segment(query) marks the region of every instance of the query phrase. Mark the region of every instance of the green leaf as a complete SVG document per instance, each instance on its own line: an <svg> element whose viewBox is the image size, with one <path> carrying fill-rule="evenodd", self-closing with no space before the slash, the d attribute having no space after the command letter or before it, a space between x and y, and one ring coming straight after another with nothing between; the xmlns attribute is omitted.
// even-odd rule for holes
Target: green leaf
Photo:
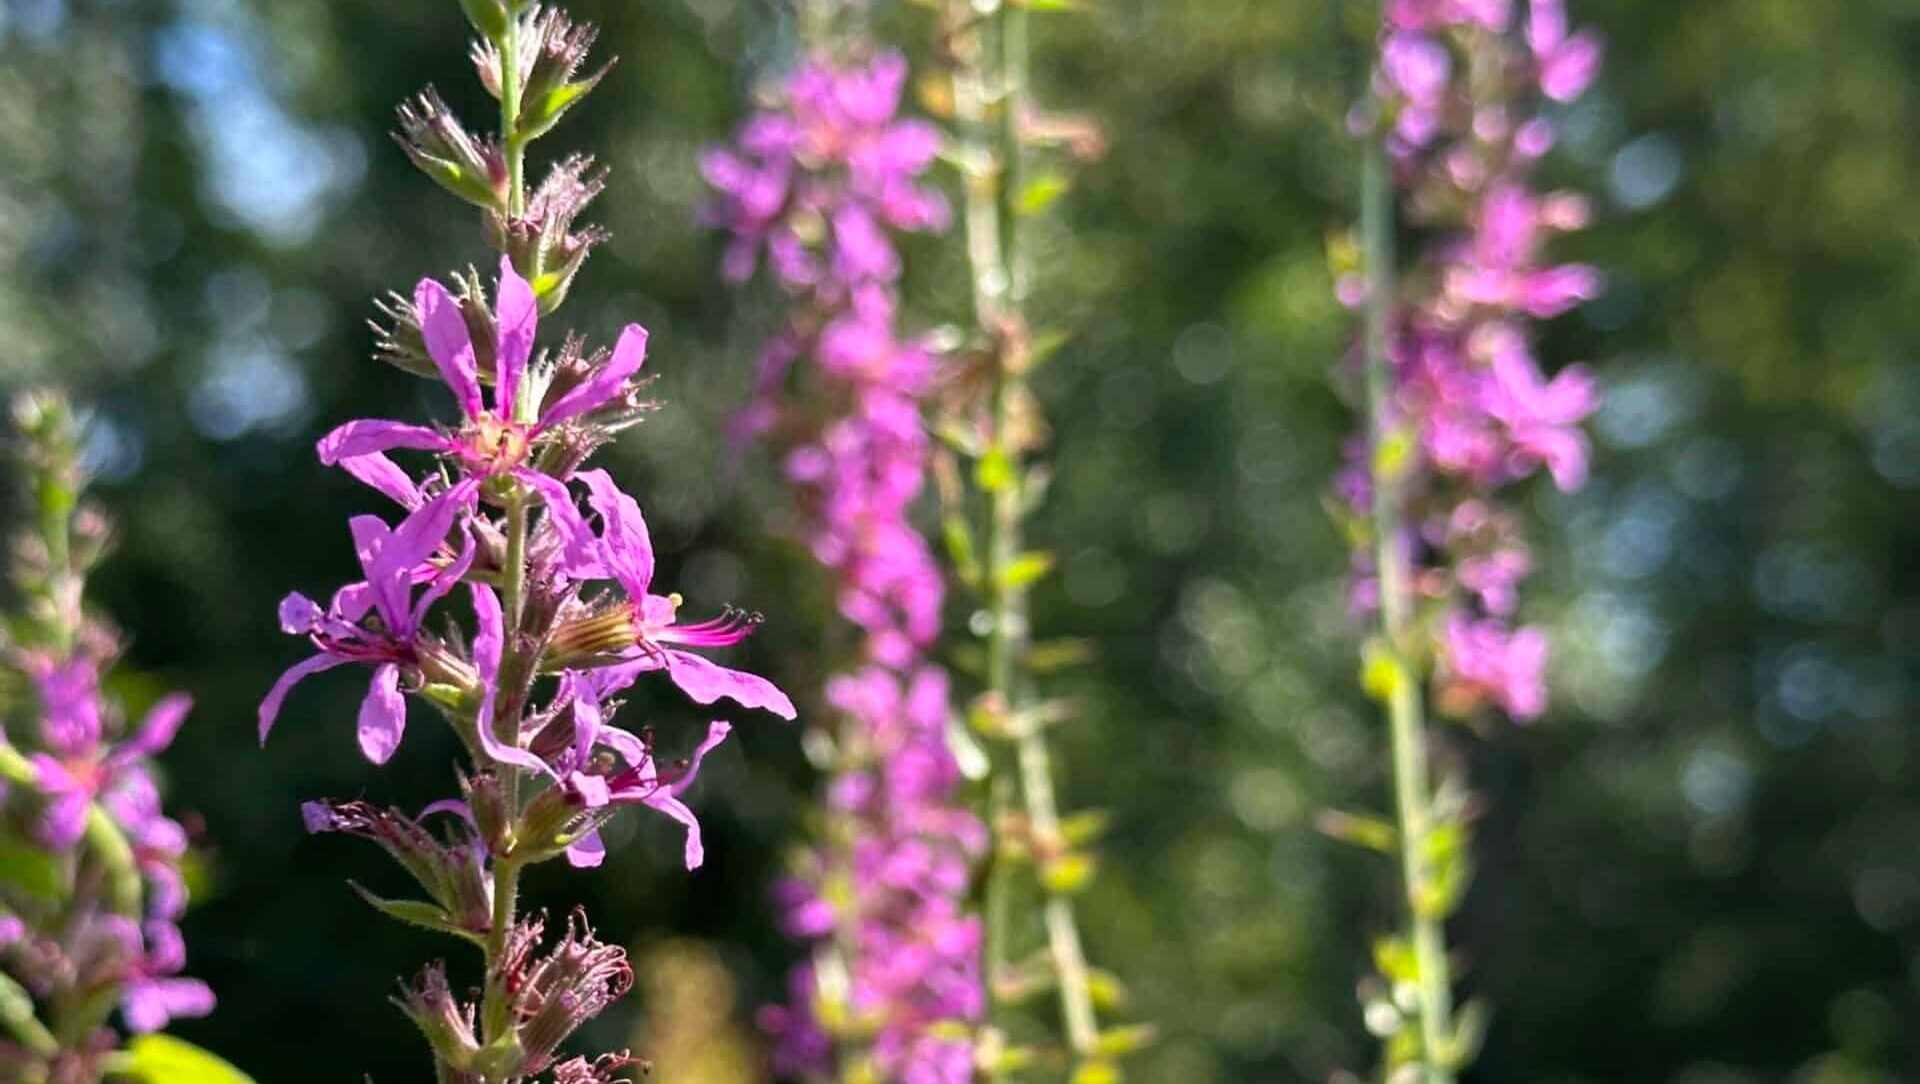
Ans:
<svg viewBox="0 0 1920 1084"><path fill-rule="evenodd" d="M1395 827L1381 818L1331 809L1323 809L1316 817L1315 823L1318 830L1330 838L1387 854L1392 854L1397 846L1398 833Z"/></svg>
<svg viewBox="0 0 1920 1084"><path fill-rule="evenodd" d="M1097 1040L1096 1049L1100 1055L1110 1058L1121 1058L1141 1050L1155 1042L1158 1036L1157 1028L1149 1024L1137 1024L1108 1029L1100 1034Z"/></svg>
<svg viewBox="0 0 1920 1084"><path fill-rule="evenodd" d="M1120 1084L1122 1077L1118 1068L1110 1062L1103 1060L1089 1060L1076 1067L1070 1078L1070 1084Z"/></svg>
<svg viewBox="0 0 1920 1084"><path fill-rule="evenodd" d="M150 1034L135 1038L124 1053L115 1058L114 1076L150 1084L254 1084L251 1078L226 1061L186 1041L163 1034Z"/></svg>
<svg viewBox="0 0 1920 1084"><path fill-rule="evenodd" d="M1042 551L1028 551L1014 558L1002 574L1003 585L1010 589L1019 589L1030 585L1046 575L1055 566L1052 554Z"/></svg>
<svg viewBox="0 0 1920 1084"><path fill-rule="evenodd" d="M943 525L945 543L957 577L964 585L973 586L978 584L981 573L972 530L964 518L957 516L947 516Z"/></svg>
<svg viewBox="0 0 1920 1084"><path fill-rule="evenodd" d="M59 861L51 854L13 837L0 837L0 883L42 899L57 900L64 894L66 880Z"/></svg>
<svg viewBox="0 0 1920 1084"><path fill-rule="evenodd" d="M996 493L1012 484L1015 479L1014 464L1004 450L995 447L988 450L976 466L976 485L986 493Z"/></svg>
<svg viewBox="0 0 1920 1084"><path fill-rule="evenodd" d="M1095 841L1105 834L1112 819L1106 811L1097 809L1079 812L1063 819L1060 825L1060 835L1063 841L1070 846L1084 846Z"/></svg>
<svg viewBox="0 0 1920 1084"><path fill-rule="evenodd" d="M429 930L448 934L480 944L480 938L454 922L444 909L435 904L412 900L391 900L376 896L356 883L349 882L350 886L371 906L392 918Z"/></svg>
<svg viewBox="0 0 1920 1084"><path fill-rule="evenodd" d="M1097 863L1093 856L1079 852L1065 854L1046 863L1041 872L1041 879L1048 892L1057 895L1071 895L1084 889L1092 880L1097 870Z"/></svg>
<svg viewBox="0 0 1920 1084"><path fill-rule="evenodd" d="M1070 190L1070 183L1065 176L1057 173L1047 173L1035 178L1024 187L1018 197L1016 208L1021 215L1034 215L1042 212Z"/></svg>

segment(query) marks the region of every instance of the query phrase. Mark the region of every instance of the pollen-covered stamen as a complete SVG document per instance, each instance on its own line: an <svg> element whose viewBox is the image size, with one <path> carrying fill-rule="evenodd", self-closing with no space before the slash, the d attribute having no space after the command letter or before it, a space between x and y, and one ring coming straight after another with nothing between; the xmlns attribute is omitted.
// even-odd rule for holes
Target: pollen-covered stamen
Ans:
<svg viewBox="0 0 1920 1084"><path fill-rule="evenodd" d="M501 418L492 412L485 412L470 422L461 432L460 458L475 471L495 476L506 473L522 465L527 458L531 445L531 433L528 426Z"/></svg>

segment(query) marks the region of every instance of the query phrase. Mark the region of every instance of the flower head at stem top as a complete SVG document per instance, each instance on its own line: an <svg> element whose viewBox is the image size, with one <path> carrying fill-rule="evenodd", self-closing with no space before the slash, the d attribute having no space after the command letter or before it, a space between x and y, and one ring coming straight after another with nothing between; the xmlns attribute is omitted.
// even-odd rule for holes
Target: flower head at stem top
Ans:
<svg viewBox="0 0 1920 1084"><path fill-rule="evenodd" d="M645 362L647 331L638 325L627 325L607 362L548 403L548 384L530 366L539 309L532 287L515 271L510 258L502 257L492 320L495 327L492 407L487 405L470 328L451 292L434 279L423 279L415 289L413 305L429 354L462 410L463 424L454 431L372 418L347 422L327 434L317 443L321 462L342 467L405 505L414 501L414 488L385 455L398 448L431 451L451 458L474 477L509 476L547 492L552 488L547 478L527 465L538 442L553 430L622 397Z"/></svg>

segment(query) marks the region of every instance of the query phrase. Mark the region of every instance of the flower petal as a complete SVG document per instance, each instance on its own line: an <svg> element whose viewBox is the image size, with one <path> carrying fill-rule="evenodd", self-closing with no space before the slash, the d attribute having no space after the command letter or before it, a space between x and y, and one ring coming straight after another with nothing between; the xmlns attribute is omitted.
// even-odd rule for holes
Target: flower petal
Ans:
<svg viewBox="0 0 1920 1084"><path fill-rule="evenodd" d="M170 744L192 706L192 697L182 693L174 693L163 697L151 708L134 734L116 749L116 754L124 750L143 755L158 754Z"/></svg>
<svg viewBox="0 0 1920 1084"><path fill-rule="evenodd" d="M596 868L604 862L606 851L604 843L597 829L584 834L567 847L566 856L569 864L577 868Z"/></svg>
<svg viewBox="0 0 1920 1084"><path fill-rule="evenodd" d="M605 572L623 586L634 600L646 598L654 570L654 557L647 525L636 501L617 487L606 470L581 471L577 476L589 489L589 505L603 518L600 553Z"/></svg>
<svg viewBox="0 0 1920 1084"><path fill-rule="evenodd" d="M338 465L351 476L410 510L418 508L423 502L419 489L408 474L383 453L376 453L342 458Z"/></svg>
<svg viewBox="0 0 1920 1084"><path fill-rule="evenodd" d="M399 690L399 667L392 663L384 663L377 667L359 712L358 721L358 740L363 753L374 765L383 764L392 756L403 736L406 720L405 700Z"/></svg>
<svg viewBox="0 0 1920 1084"><path fill-rule="evenodd" d="M644 363L648 332L638 324L630 324L624 329L608 362L542 412L538 422L541 428L549 427L601 406L618 393L627 380L640 370Z"/></svg>
<svg viewBox="0 0 1920 1084"><path fill-rule="evenodd" d="M535 754L499 739L494 733L494 714L498 689L498 678L504 647L505 627L504 614L499 598L489 586L477 583L469 585L476 617L476 628L473 644L474 665L484 689L482 705L476 721L477 739L486 755L496 761L517 766L533 772L554 775L553 770Z"/></svg>
<svg viewBox="0 0 1920 1084"><path fill-rule="evenodd" d="M514 268L510 257L502 255L495 301L497 332L495 401L498 414L509 420L514 419L519 387L532 351L537 326L538 306L533 290Z"/></svg>
<svg viewBox="0 0 1920 1084"><path fill-rule="evenodd" d="M668 674L675 684L698 704L709 705L723 698L730 699L746 707L768 710L787 720L794 720L798 714L790 699L768 680L759 676L722 667L700 656L685 652L668 650Z"/></svg>
<svg viewBox="0 0 1920 1084"><path fill-rule="evenodd" d="M688 870L698 869L704 862L704 852L699 822L690 808L669 791L660 790L641 800L644 804L683 824L686 829L684 852L684 862Z"/></svg>
<svg viewBox="0 0 1920 1084"><path fill-rule="evenodd" d="M456 301L443 286L433 279L423 279L415 288L414 304L428 351L467 417L476 419L483 411L474 350L469 329Z"/></svg>
<svg viewBox="0 0 1920 1084"><path fill-rule="evenodd" d="M683 793L693 783L705 756L713 749L723 742L731 732L731 725L724 721L715 720L710 723L707 737L697 746L690 758L687 768L669 787L670 792L676 795Z"/></svg>
<svg viewBox="0 0 1920 1084"><path fill-rule="evenodd" d="M286 696L293 686L308 676L343 665L352 660L341 657L324 654L317 654L294 665L281 675L260 705L258 711L258 732L260 742L264 745Z"/></svg>
<svg viewBox="0 0 1920 1084"><path fill-rule="evenodd" d="M431 428L388 420L364 419L344 423L323 436L315 445L319 458L324 465L333 466L345 460L401 448L440 451L448 450L452 444L443 434Z"/></svg>

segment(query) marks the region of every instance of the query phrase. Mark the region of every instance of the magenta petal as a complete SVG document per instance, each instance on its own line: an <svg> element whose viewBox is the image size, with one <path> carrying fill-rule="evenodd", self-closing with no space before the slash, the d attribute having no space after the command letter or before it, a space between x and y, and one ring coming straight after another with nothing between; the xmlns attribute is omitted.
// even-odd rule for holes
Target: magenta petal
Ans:
<svg viewBox="0 0 1920 1084"><path fill-rule="evenodd" d="M675 795L681 794L693 783L705 756L724 741L731 732L731 725L724 721L710 721L707 737L695 748L685 772L667 788Z"/></svg>
<svg viewBox="0 0 1920 1084"><path fill-rule="evenodd" d="M283 632L294 635L301 635L311 632L321 623L324 613L316 602L297 592L292 592L283 598L278 608L278 619Z"/></svg>
<svg viewBox="0 0 1920 1084"><path fill-rule="evenodd" d="M338 465L351 476L410 510L418 508L423 501L418 488L409 475L384 454L376 453L342 458Z"/></svg>
<svg viewBox="0 0 1920 1084"><path fill-rule="evenodd" d="M477 418L483 411L475 354L468 327L456 301L441 284L431 279L423 279L415 288L414 303L428 351L467 417Z"/></svg>
<svg viewBox="0 0 1920 1084"><path fill-rule="evenodd" d="M463 512L471 510L477 497L479 481L468 478L409 515L393 532L388 542L380 547L374 561L380 569L368 568L370 584L387 577L404 576L404 582L410 582L414 568L423 562L445 543L457 517ZM397 624L406 620L404 610L387 616Z"/></svg>
<svg viewBox="0 0 1920 1084"><path fill-rule="evenodd" d="M647 330L636 324L630 324L624 329L608 362L542 412L539 423L542 428L551 426L601 406L620 392L625 383L643 367L648 336Z"/></svg>
<svg viewBox="0 0 1920 1084"><path fill-rule="evenodd" d="M732 700L746 707L768 710L787 720L796 718L797 712L789 698L770 682L759 676L722 667L700 656L680 651L667 651L669 676L678 687L698 704L710 705L723 698Z"/></svg>
<svg viewBox="0 0 1920 1084"><path fill-rule="evenodd" d="M158 754L170 744L192 707L192 697L182 693L173 693L161 698L147 714L138 729L120 748L146 755Z"/></svg>
<svg viewBox="0 0 1920 1084"><path fill-rule="evenodd" d="M584 834L567 847L566 856L569 864L577 868L592 868L600 866L604 861L606 854L605 845L598 831L594 830Z"/></svg>
<svg viewBox="0 0 1920 1084"><path fill-rule="evenodd" d="M392 663L385 663L376 668L368 693L363 700L358 717L358 739L363 754L374 764L383 764L392 756L403 736L406 719L405 700L399 689L399 667Z"/></svg>
<svg viewBox="0 0 1920 1084"><path fill-rule="evenodd" d="M281 675L260 705L258 711L258 733L260 742L264 744L272 728L286 696L293 686L308 676L346 664L351 660L326 654L317 654L291 667Z"/></svg>
<svg viewBox="0 0 1920 1084"><path fill-rule="evenodd" d="M520 384L533 348L538 316L537 300L529 284L515 271L510 257L502 255L495 304L497 330L496 351L496 388L494 396L498 414L510 421L514 416Z"/></svg>
<svg viewBox="0 0 1920 1084"><path fill-rule="evenodd" d="M589 505L602 517L601 556L606 572L626 589L631 598L640 599L647 595L654 569L654 558L648 528L637 502L619 489L605 470L580 471L577 477L589 487Z"/></svg>
<svg viewBox="0 0 1920 1084"><path fill-rule="evenodd" d="M331 467L344 460L400 448L443 451L450 447L449 439L434 429L400 422L373 419L351 421L335 428L317 442L316 449L322 463Z"/></svg>
<svg viewBox="0 0 1920 1084"><path fill-rule="evenodd" d="M689 807L671 793L665 790L656 792L642 800L644 804L683 824L686 829L684 852L684 862L688 870L698 869L704 862L704 851L699 822Z"/></svg>
<svg viewBox="0 0 1920 1084"><path fill-rule="evenodd" d="M574 506L572 494L564 482L536 471L522 469L515 472L515 477L540 495L547 511L548 522L561 540L564 572L575 579L598 578L602 575L597 557L597 540Z"/></svg>
<svg viewBox="0 0 1920 1084"><path fill-rule="evenodd" d="M553 775L552 769L537 756L528 751L502 741L494 735L494 712L497 694L498 678L504 647L505 625L503 609L498 597L490 587L478 583L469 585L476 618L476 628L473 643L473 661L484 690L483 702L477 720L477 738L485 754L493 760L518 766L533 772Z"/></svg>

